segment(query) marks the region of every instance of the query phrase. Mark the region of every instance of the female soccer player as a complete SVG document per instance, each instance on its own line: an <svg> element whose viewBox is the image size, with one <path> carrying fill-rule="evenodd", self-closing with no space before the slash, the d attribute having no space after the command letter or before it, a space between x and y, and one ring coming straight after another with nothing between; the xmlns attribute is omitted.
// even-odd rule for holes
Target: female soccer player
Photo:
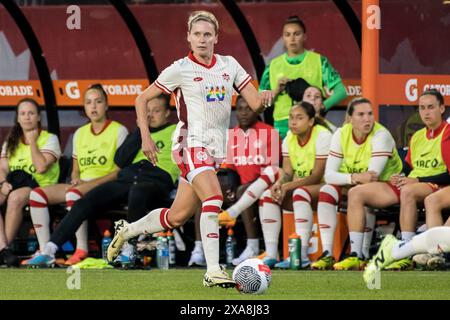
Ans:
<svg viewBox="0 0 450 320"><path fill-rule="evenodd" d="M182 171L177 194L172 207L154 210L140 220L122 228L115 236L108 250L108 260L112 262L118 254L123 243L127 240L142 233L153 233L180 226L193 215L198 207L202 207L200 226L207 267L203 282L205 286L235 287L235 283L219 265L219 235L217 215L220 211L223 200L219 183L215 173L215 168L225 156L227 130L229 125L233 87L239 91L252 109L259 112L272 103L273 95L271 91L263 91L259 94L250 82L251 78L233 57L214 54L214 47L218 40L218 23L214 15L204 10L192 13L188 20L187 40L192 51L186 57L175 62L161 73L157 80L136 99L136 108L142 139L142 150L152 163L156 163L158 150L149 133L145 106L149 100L153 99L162 93L175 94L179 122L174 135L173 156Z"/></svg>
<svg viewBox="0 0 450 320"><path fill-rule="evenodd" d="M358 238L365 220L361 211L364 205L383 208L400 202L400 224L402 240L408 242L415 234L417 219L417 204L436 191L443 185L448 184L448 170L450 163L450 127L442 118L445 108L443 96L437 90L430 90L422 93L419 99L419 114L426 127L416 132L411 139L406 161L412 169L408 176L393 175L390 180L384 180L356 187L349 192L349 204L347 212L352 246L351 250L358 252ZM410 259L403 259L386 268L391 269L402 269L410 267L412 263ZM431 207L431 211L427 215L427 228L430 221L428 215L434 215Z"/></svg>
<svg viewBox="0 0 450 320"><path fill-rule="evenodd" d="M50 218L48 206L65 202L69 213L74 203L96 186L115 178L116 167L114 163L114 153L123 142L128 134L127 129L119 123L108 119L106 114L108 107L107 95L103 88L100 84L94 84L87 89L84 95L84 110L90 122L76 130L73 139L73 164L70 184L58 184L35 188L30 195L30 212L41 251L50 238ZM65 265L73 265L85 259L88 255L88 225L86 219L76 232L77 245L75 253L66 261ZM28 259L22 263L27 264Z"/></svg>
<svg viewBox="0 0 450 320"><path fill-rule="evenodd" d="M5 225L0 215L0 264L6 264L10 266L18 264L18 260L8 247L13 241L22 221L22 210L28 202L31 189L40 186L44 187L56 183L59 176L59 168L58 159L61 153L58 137L46 131L41 128L39 109L37 102L32 99L27 98L20 101L17 105L15 123L9 134L7 139L2 148L0 162L0 206L7 200L7 207L5 217Z"/></svg>
<svg viewBox="0 0 450 320"><path fill-rule="evenodd" d="M332 139L325 174L326 184L320 190L318 209L318 216L321 240L324 252L320 259L310 266L314 269L328 269L334 266L336 270L351 269L359 269L361 264L362 252L357 252L358 256L353 259L346 259L334 265L334 260L332 256L334 235L337 222L337 206L343 193L356 184L365 184L375 181L388 181L392 175L399 174L402 168L402 163L396 149L394 140L388 130L374 120L372 108L370 101L364 98L357 98L350 102L347 112L350 121L335 132ZM361 232L357 237L353 238L351 233L352 240L361 246L361 242L370 243L372 232L368 232L367 237ZM371 214L365 226L372 229L376 219ZM371 190L372 198L379 198L377 193ZM378 197L372 197L375 193ZM365 211L364 206L360 209Z"/></svg>

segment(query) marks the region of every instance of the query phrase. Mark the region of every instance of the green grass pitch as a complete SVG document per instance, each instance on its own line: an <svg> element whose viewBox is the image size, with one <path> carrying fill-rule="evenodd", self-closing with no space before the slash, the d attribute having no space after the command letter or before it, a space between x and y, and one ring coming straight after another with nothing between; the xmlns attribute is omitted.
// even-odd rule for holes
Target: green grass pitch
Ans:
<svg viewBox="0 0 450 320"><path fill-rule="evenodd" d="M205 271L198 269L173 269L166 271L156 270L80 270L80 289L68 290L67 285L68 278L72 275L66 273L66 269L0 269L0 300L11 299L87 299L91 300L100 299L140 299L201 300L214 299L218 300L287 299L330 299L334 300L365 299L450 299L450 272L432 272L416 271L394 272L382 272L380 284L381 289L375 290L369 290L362 281L362 272L310 271L273 271L273 280L270 288L265 294L260 296L239 294L235 289L209 288L202 287L202 277Z"/></svg>

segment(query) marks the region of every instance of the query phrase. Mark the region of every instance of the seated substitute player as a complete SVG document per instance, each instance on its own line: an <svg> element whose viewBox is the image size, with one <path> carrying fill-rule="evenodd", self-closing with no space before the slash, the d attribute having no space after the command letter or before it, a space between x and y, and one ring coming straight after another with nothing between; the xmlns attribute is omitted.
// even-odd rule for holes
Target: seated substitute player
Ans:
<svg viewBox="0 0 450 320"><path fill-rule="evenodd" d="M0 159L0 207L6 202L5 221L0 212L0 265L17 266L19 261L8 246L13 242L21 224L23 216L23 209L28 203L29 196L32 189L38 186L44 187L56 183L59 177L60 169L58 161L61 153L59 141L57 136L42 129L39 106L35 100L28 98L18 101L14 123L2 148Z"/></svg>
<svg viewBox="0 0 450 320"><path fill-rule="evenodd" d="M450 163L450 126L441 118L445 110L442 96L437 90L424 91L419 98L419 113L426 127L416 132L411 139L406 161L412 170L407 177L392 175L389 181L371 183L355 187L349 193L349 203L347 213L352 247L351 252L360 253L360 239L364 224L363 206L369 206L380 208L387 207L400 202L400 224L402 240L408 242L415 234L417 219L417 203L422 201L428 196L439 189L442 184L448 182L448 167ZM391 269L403 269L411 267L412 263L410 259L403 259L386 268Z"/></svg>
<svg viewBox="0 0 450 320"><path fill-rule="evenodd" d="M295 231L302 239L301 256L301 268L308 268L311 263L308 256L309 242L312 230L313 220L313 207L316 207L319 196L319 191L323 184L323 178L332 135L331 131L323 121L315 116L315 110L312 104L304 101L292 107L289 117L289 132L283 143L283 160L282 173L277 181L271 189L265 192L261 210L261 216L271 219L275 212L279 220L280 210L275 210L274 202L280 204L283 208L294 211ZM280 228L278 227L277 233L265 232L270 237L266 241L267 245L274 248L268 252L265 261L266 265L282 268L287 268L290 262L288 258L275 265L276 257L272 251L278 247L278 236ZM261 219L262 223L264 231L264 219Z"/></svg>
<svg viewBox="0 0 450 320"><path fill-rule="evenodd" d="M154 210L141 219L122 228L115 236L108 249L108 260L112 262L119 253L122 246L127 240L143 233L153 233L181 226L193 215L200 206L202 211L200 222L201 235L207 264L207 270L203 279L203 285L209 287L218 286L224 288L235 287L236 284L219 264L219 228L217 216L221 209L223 198L215 170L224 159L226 148L226 135L230 119L232 90L237 89L254 111L262 111L264 107L272 104L273 96L271 91L258 92L250 82L251 78L233 57L214 54L214 47L218 40L218 21L210 12L200 11L191 14L188 21L188 31L187 38L191 51L188 56L175 62L161 73L156 81L140 95L136 98L136 109L142 137L142 150L152 163L157 163L157 147L149 135L145 110L146 103L163 93L170 94L175 93L179 121L173 141L173 156L182 173L175 200L170 209L164 208Z"/></svg>
<svg viewBox="0 0 450 320"><path fill-rule="evenodd" d="M264 190L271 186L275 181L279 163L281 145L278 132L273 127L258 120L258 114L252 110L242 96L238 96L236 103L236 116L239 124L229 132L226 162L220 167L231 169L238 173L241 183L236 192L237 202L219 215L219 220L228 214L230 218L226 220L227 227L233 227L235 223L235 218L242 213L242 217L247 235L247 245L241 255L233 260L233 265L237 265L243 261L259 254L259 241L255 216L255 207L253 206ZM192 263L202 262L202 251L198 241L193 252L196 256Z"/></svg>
<svg viewBox="0 0 450 320"><path fill-rule="evenodd" d="M168 100L165 96L161 96L151 101L147 104L151 137L160 147L160 151L157 166L153 166L141 150L141 137L138 129L128 136L116 153L114 159L115 165L121 169L118 173L117 180L107 182L95 187L73 205L70 213L66 215L52 235L49 242L43 246L42 254L37 255L24 264L28 266L46 267L54 264L55 260L54 256L58 248L71 238L76 230L84 221L97 215L118 207L124 203L128 203L128 211L127 220L131 222L139 220L150 210L168 204L170 191L174 189L174 181L178 178L179 170L176 164L171 160L171 141L175 126L168 123L170 112L168 108ZM135 247L131 244L125 244L117 262L125 266L133 265ZM119 220L116 224L123 226L127 221Z"/></svg>
<svg viewBox="0 0 450 320"><path fill-rule="evenodd" d="M33 189L30 195L30 214L39 244L39 248L43 251L44 245L50 240L50 216L48 206L66 202L65 203L69 215L73 204L93 188L101 184L114 179L117 169L114 163L114 154L128 135L128 130L122 124L108 119L107 114L108 106L107 95L101 84L92 84L84 94L84 110L89 122L76 130L73 139L73 150L72 154L73 162L70 184L56 184ZM88 257L88 222L84 221L76 232L76 251L64 264L73 265ZM26 264L27 260L21 263Z"/></svg>
<svg viewBox="0 0 450 320"><path fill-rule="evenodd" d="M322 256L310 266L314 269L329 269L333 267L338 270L359 269L364 259L361 251L350 265L349 258L335 264L332 256L334 236L337 223L337 207L343 194L356 185L364 185L374 181L388 181L392 175L401 173L402 163L397 152L394 139L387 129L375 121L371 103L368 99L360 97L351 101L347 109L348 123L334 133L331 144L325 172L325 180L327 184L320 189L318 208L318 219L323 250ZM352 241L358 241L361 248L361 242L365 242L368 249L372 236L372 231L365 237L362 232L359 237ZM366 221L366 227L373 230L375 217L371 214ZM377 193L370 191L372 195ZM364 206L360 208L364 210Z"/></svg>

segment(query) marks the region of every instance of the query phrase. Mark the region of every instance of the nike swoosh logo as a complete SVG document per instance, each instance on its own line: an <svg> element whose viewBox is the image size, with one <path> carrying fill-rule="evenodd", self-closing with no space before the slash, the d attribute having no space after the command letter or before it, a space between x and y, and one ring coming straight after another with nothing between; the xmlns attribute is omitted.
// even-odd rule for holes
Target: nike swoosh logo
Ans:
<svg viewBox="0 0 450 320"><path fill-rule="evenodd" d="M25 160L23 157L22 159L18 159L19 162L21 162Z"/></svg>
<svg viewBox="0 0 450 320"><path fill-rule="evenodd" d="M231 149L235 149L239 147L239 145L233 145L232 144Z"/></svg>
<svg viewBox="0 0 450 320"><path fill-rule="evenodd" d="M88 154L90 154L96 151L96 149L92 150L88 150Z"/></svg>
<svg viewBox="0 0 450 320"><path fill-rule="evenodd" d="M428 152L421 154L420 157L423 157L429 154L431 152Z"/></svg>

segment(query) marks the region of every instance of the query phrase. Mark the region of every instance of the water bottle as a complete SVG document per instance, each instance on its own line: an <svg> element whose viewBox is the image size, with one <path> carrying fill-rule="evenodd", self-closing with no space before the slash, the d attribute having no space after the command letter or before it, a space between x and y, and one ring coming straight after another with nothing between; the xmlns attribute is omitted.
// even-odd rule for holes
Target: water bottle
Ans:
<svg viewBox="0 0 450 320"><path fill-rule="evenodd" d="M27 240L27 251L32 254L36 252L38 248L38 242L36 236L35 230L34 228L30 228Z"/></svg>
<svg viewBox="0 0 450 320"><path fill-rule="evenodd" d="M166 234L162 233L161 232L157 239L157 267L160 269L165 270L169 269L169 247L168 240L166 236Z"/></svg>
<svg viewBox="0 0 450 320"><path fill-rule="evenodd" d="M167 233L168 244L169 248L169 264L171 267L175 266L176 262L176 247L174 235L170 229Z"/></svg>
<svg viewBox="0 0 450 320"><path fill-rule="evenodd" d="M289 238L288 243L290 262L290 268L293 270L299 270L301 267L301 240L300 236L295 233L293 233Z"/></svg>
<svg viewBox="0 0 450 320"><path fill-rule="evenodd" d="M102 259L106 260L107 262L107 253L109 245L110 244L112 240L110 231L108 230L107 229L104 233L104 236L102 240Z"/></svg>
<svg viewBox="0 0 450 320"><path fill-rule="evenodd" d="M232 266L232 260L233 260L235 256L236 246L236 242L234 238L234 233L232 228L229 228L227 233L226 246L226 262L227 266Z"/></svg>

